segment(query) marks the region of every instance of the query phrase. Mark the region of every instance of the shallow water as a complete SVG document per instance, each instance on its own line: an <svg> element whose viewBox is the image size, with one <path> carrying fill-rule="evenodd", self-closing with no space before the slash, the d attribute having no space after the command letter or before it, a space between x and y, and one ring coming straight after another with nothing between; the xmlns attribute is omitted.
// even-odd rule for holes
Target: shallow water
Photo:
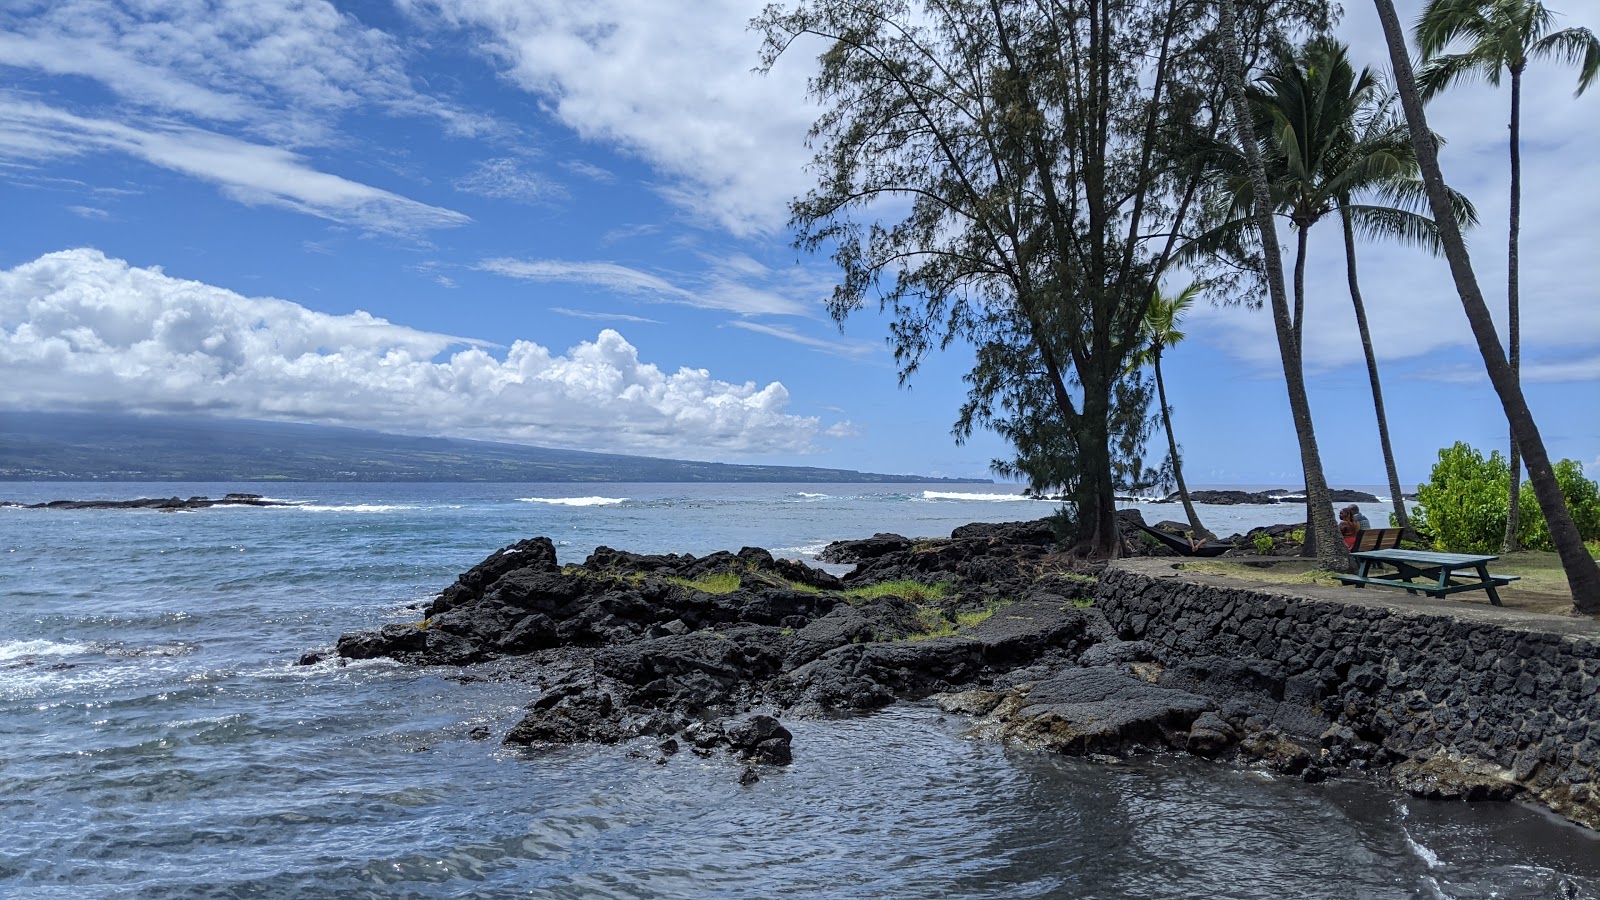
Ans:
<svg viewBox="0 0 1600 900"><path fill-rule="evenodd" d="M796 763L741 788L732 762L680 754L661 766L651 744L519 753L498 744L533 690L381 662L295 667L297 657L346 631L417 617L413 607L496 547L539 533L558 539L563 560L579 560L599 543L648 552L707 551L753 544L811 553L828 540L884 531L930 536L969 521L1038 517L1047 503L924 495L922 486L646 485L280 485L273 491L304 503L294 509L216 509L186 513L0 510L0 593L8 613L0 638L0 895L26 897L493 897L747 897L784 893L809 897L1507 897L1600 896L1600 840L1522 806L1420 803L1359 780L1314 786L1173 755L1114 766L1014 750L961 737L962 722L918 705L836 722L791 722ZM239 485L10 485L0 486L0 499L223 494ZM1010 488L926 486L937 494L1001 494Z"/></svg>

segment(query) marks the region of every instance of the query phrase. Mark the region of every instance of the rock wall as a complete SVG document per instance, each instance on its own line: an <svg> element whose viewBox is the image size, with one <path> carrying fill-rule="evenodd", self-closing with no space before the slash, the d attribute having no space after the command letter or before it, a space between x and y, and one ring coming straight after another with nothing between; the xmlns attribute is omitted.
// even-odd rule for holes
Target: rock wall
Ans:
<svg viewBox="0 0 1600 900"><path fill-rule="evenodd" d="M1095 603L1124 640L1146 640L1170 659L1225 658L1268 661L1285 673L1278 698L1301 734L1323 727L1322 746L1341 733L1383 748L1399 781L1419 796L1483 797L1530 796L1575 821L1600 829L1600 626L1591 621L1494 608L1481 600L1438 600L1389 590L1294 586L1276 591L1230 579L1179 572L1169 559L1121 560L1106 570Z"/></svg>

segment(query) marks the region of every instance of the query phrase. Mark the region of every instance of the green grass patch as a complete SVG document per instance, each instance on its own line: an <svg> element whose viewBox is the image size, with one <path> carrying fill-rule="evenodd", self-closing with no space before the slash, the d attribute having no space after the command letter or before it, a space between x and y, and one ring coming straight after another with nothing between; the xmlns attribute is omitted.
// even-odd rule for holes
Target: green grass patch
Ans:
<svg viewBox="0 0 1600 900"><path fill-rule="evenodd" d="M1201 574L1221 576L1269 584L1291 584L1335 586L1340 585L1333 573L1315 567L1315 560L1308 559L1303 562L1293 561L1265 567L1253 566L1240 562L1213 560L1181 563L1180 568L1185 571Z"/></svg>
<svg viewBox="0 0 1600 900"><path fill-rule="evenodd" d="M950 587L950 583L944 582L929 584L913 580L896 580L847 590L843 593L848 599L867 601L891 597L896 597L918 604L935 603L944 599Z"/></svg>
<svg viewBox="0 0 1600 900"><path fill-rule="evenodd" d="M919 641L955 635L975 627L991 618L998 611L1012 604L1012 600L995 600L982 609L958 612L952 620L937 608L925 607L918 610L917 620L920 630L903 639L907 641Z"/></svg>
<svg viewBox="0 0 1600 900"><path fill-rule="evenodd" d="M688 579L677 577L670 577L665 579L670 583L690 588L707 594L722 595L731 593L739 589L741 585L741 578L739 574L734 572L722 572L709 574L697 579Z"/></svg>

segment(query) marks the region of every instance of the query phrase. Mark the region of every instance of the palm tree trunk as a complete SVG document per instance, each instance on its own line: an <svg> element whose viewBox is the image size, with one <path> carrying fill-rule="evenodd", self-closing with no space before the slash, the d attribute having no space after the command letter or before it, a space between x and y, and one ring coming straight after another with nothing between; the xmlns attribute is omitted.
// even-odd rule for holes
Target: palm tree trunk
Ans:
<svg viewBox="0 0 1600 900"><path fill-rule="evenodd" d="M1347 278L1369 377L1384 463L1397 526L1405 530L1410 528L1392 449L1378 370L1358 280L1353 229L1347 210L1341 205L1340 211L1346 252Z"/></svg>
<svg viewBox="0 0 1600 900"><path fill-rule="evenodd" d="M1444 251L1491 383L1499 396L1512 431L1525 457L1531 483L1564 568L1577 611L1600 614L1600 568L1588 553L1563 498L1541 436L1520 387L1520 382L1501 346L1452 209L1411 66L1402 29L1392 0L1373 0L1383 27L1397 84Z"/></svg>
<svg viewBox="0 0 1600 900"><path fill-rule="evenodd" d="M1161 367L1159 350L1152 356L1162 416L1169 445L1169 451L1173 464L1173 472L1180 499L1191 528L1192 540L1201 541L1215 537L1202 524L1191 500L1182 473L1181 462L1170 415Z"/></svg>
<svg viewBox="0 0 1600 900"><path fill-rule="evenodd" d="M1297 243L1294 273L1294 313L1293 320L1295 344L1303 359L1303 341L1305 294L1305 271L1309 231L1309 225L1297 225Z"/></svg>
<svg viewBox="0 0 1600 900"><path fill-rule="evenodd" d="M1513 377L1520 381L1519 241L1520 221L1520 100L1521 68L1515 65L1511 69L1511 110L1509 128L1510 180L1510 202L1508 256L1508 338L1509 364ZM1507 526L1503 544L1503 552L1514 552L1521 549L1519 533L1520 517L1521 456L1514 432L1509 443L1509 485Z"/></svg>
<svg viewBox="0 0 1600 900"><path fill-rule="evenodd" d="M1295 265L1293 275L1294 302L1293 331L1297 357L1303 379L1303 338L1305 287L1305 271L1309 232L1309 227L1302 223L1296 223L1297 240ZM1313 503L1308 485L1305 502L1305 511L1307 526L1300 556L1309 558L1318 557L1318 537L1311 525L1313 513Z"/></svg>
<svg viewBox="0 0 1600 900"><path fill-rule="evenodd" d="M1235 0L1219 0L1221 19L1220 35L1223 49L1223 72L1241 142L1249 168L1256 224L1260 232L1275 329L1279 345L1293 421L1299 442L1310 514L1307 531L1317 535L1319 565L1331 571L1352 571L1348 550L1339 535L1315 437L1302 371L1300 349L1289 320L1289 302L1285 294L1283 263L1272 216L1269 189L1244 86L1244 63L1236 30Z"/></svg>

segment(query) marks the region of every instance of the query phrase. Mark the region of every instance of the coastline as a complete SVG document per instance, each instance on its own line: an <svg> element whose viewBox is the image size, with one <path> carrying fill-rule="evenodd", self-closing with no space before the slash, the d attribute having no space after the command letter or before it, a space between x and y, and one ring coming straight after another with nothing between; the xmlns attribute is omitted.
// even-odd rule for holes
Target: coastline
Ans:
<svg viewBox="0 0 1600 900"><path fill-rule="evenodd" d="M334 652L342 659L390 658L409 663L462 667L463 677L525 681L539 690L525 717L498 734L505 743L523 748L649 740L662 766L683 749L734 756L741 783L758 781L765 767L787 765L792 751L783 719L833 716L931 697L949 712L972 716L974 734L1067 754L1112 757L1176 750L1315 782L1335 778L1382 776L1419 798L1532 799L1589 828L1600 826L1600 798L1594 789L1600 734L1588 738L1600 672L1600 631L1593 624L1443 601L1420 604L1339 594L1305 598L1319 589L1229 586L1222 595L1207 594L1207 576L1181 576L1159 561L1076 569L1054 555L1048 521L958 527L949 538L913 540L889 534L832 544L824 558L855 565L843 578L756 548L707 555L639 555L600 547L580 565L559 565L549 539L526 540L491 554L421 610L419 621L341 637ZM1483 663L1464 690L1456 645L1468 645ZM1335 643L1391 656L1389 664L1338 658ZM1391 672L1401 659L1425 679L1415 686ZM1397 727L1424 712L1437 727ZM1413 638L1422 657L1404 657Z"/></svg>

